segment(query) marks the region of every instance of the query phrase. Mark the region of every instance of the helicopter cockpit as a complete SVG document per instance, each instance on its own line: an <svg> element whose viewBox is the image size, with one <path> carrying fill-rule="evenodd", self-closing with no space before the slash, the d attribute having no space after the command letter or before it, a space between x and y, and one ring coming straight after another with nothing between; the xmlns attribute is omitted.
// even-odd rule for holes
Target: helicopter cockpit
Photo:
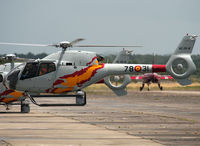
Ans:
<svg viewBox="0 0 200 146"><path fill-rule="evenodd" d="M51 62L28 62L25 67L21 75L20 80L22 80L35 77L47 74L48 73L55 71L56 69L55 63Z"/></svg>
<svg viewBox="0 0 200 146"><path fill-rule="evenodd" d="M16 89L16 86L18 82L19 84L23 82L20 82L21 79L21 81L23 80L28 82L30 81L25 79L29 79L37 77L48 74L49 73L56 71L56 66L55 61L37 60L33 61L31 61L24 63L23 63L17 66L10 72L6 78L6 85L11 89ZM36 79L39 80L41 81L41 79ZM33 81L32 79L31 82ZM28 85L27 86L28 88Z"/></svg>

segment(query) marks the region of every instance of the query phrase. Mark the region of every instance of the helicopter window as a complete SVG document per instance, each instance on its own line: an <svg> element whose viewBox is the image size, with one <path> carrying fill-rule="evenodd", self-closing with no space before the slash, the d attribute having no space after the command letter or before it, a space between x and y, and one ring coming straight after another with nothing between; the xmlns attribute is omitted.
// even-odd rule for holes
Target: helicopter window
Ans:
<svg viewBox="0 0 200 146"><path fill-rule="evenodd" d="M100 62L104 60L104 57L103 57L99 55L97 55L97 59L99 63Z"/></svg>
<svg viewBox="0 0 200 146"><path fill-rule="evenodd" d="M37 71L39 66L39 63L33 62L35 63L27 63L25 68L24 69L24 70L20 79L22 80L25 79L35 77L37 75Z"/></svg>
<svg viewBox="0 0 200 146"><path fill-rule="evenodd" d="M43 75L54 71L56 70L55 64L53 63L41 63L40 66L39 71L39 75Z"/></svg>
<svg viewBox="0 0 200 146"><path fill-rule="evenodd" d="M52 72L56 70L55 64L53 63L49 63L48 70L48 72Z"/></svg>
<svg viewBox="0 0 200 146"><path fill-rule="evenodd" d="M35 62L33 63L27 63L25 68L20 79L22 80L26 79L31 78L42 75L52 72L56 70L55 64L53 63L40 63L40 64Z"/></svg>
<svg viewBox="0 0 200 146"><path fill-rule="evenodd" d="M66 66L71 66L72 64L73 63L68 63L70 62L66 63Z"/></svg>
<svg viewBox="0 0 200 146"><path fill-rule="evenodd" d="M44 63L46 64L42 63L40 66L39 75L43 75L47 73L48 71L47 70L48 68L48 64Z"/></svg>

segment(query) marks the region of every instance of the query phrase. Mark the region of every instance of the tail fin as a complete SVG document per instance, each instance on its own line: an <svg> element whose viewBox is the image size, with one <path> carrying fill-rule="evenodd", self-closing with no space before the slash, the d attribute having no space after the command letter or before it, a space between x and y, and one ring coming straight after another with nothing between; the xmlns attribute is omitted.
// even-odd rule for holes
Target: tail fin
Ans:
<svg viewBox="0 0 200 146"><path fill-rule="evenodd" d="M182 85L188 85L192 83L190 79L189 81L189 77L194 71L195 73L196 68L195 63L194 65L192 58L191 60L191 55L196 39L197 36L195 35L188 35L187 33L187 35L183 37L182 41L180 43L172 56L171 56L166 65L166 68L167 70L171 75L175 79Z"/></svg>
<svg viewBox="0 0 200 146"><path fill-rule="evenodd" d="M183 38L182 40L175 51L174 54L191 54L196 40L196 37L199 37L195 35L190 35L186 34Z"/></svg>

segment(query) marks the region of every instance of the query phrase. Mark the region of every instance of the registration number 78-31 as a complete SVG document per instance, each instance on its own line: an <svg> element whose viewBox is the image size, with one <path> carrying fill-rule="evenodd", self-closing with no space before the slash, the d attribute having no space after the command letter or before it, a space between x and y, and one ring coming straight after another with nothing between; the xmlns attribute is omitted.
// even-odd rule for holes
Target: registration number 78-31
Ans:
<svg viewBox="0 0 200 146"><path fill-rule="evenodd" d="M142 66L138 66L140 65L133 67L135 66L124 66L125 68L124 72L125 71L126 72L130 71L128 72L135 72L133 71L137 72L141 72L139 71L145 72L149 72L150 71L149 66L144 66L146 65Z"/></svg>

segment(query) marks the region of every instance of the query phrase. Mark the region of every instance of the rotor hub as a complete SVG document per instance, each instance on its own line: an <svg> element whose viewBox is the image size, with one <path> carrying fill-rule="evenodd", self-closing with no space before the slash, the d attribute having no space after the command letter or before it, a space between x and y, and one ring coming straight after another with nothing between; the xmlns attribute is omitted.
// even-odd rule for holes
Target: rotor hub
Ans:
<svg viewBox="0 0 200 146"><path fill-rule="evenodd" d="M174 73L178 75L182 75L186 73L188 68L188 64L186 60L182 58L179 58L175 59L172 63L172 69Z"/></svg>
<svg viewBox="0 0 200 146"><path fill-rule="evenodd" d="M71 43L67 41L62 41L64 42L60 42L57 46L58 47L60 47L64 49L71 47L72 47Z"/></svg>
<svg viewBox="0 0 200 146"><path fill-rule="evenodd" d="M177 64L177 68L178 70L182 70L183 69L183 65L181 64Z"/></svg>

